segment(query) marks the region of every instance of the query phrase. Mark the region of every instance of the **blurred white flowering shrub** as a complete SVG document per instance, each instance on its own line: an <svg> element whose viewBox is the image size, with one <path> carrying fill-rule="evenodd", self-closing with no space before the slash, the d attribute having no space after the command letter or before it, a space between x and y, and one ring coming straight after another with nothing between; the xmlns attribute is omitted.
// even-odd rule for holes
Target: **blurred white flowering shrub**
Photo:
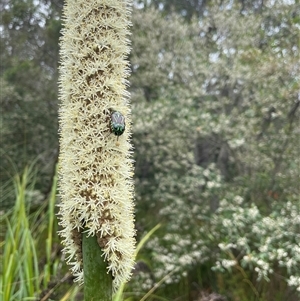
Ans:
<svg viewBox="0 0 300 301"><path fill-rule="evenodd" d="M186 22L176 14L165 16L156 9L134 10L132 65L133 71L131 91L133 100L134 143L136 147L136 176L138 227L142 232L159 221L164 224L159 236L148 243L148 253L144 261L149 269L138 275L150 287L170 272L179 271L168 278L165 283L179 283L189 275L193 275L202 286L211 285L210 278L213 272L219 281L218 287L230 297L241 298L242 288L236 289L234 285L246 281L255 297L261 296L265 300L296 300L300 274L299 255L300 240L299 233L299 105L299 76L297 72L299 51L297 35L299 27L299 5L282 1L266 1L264 9L259 13L248 11L240 12L238 6L228 4L208 6L203 17ZM226 277L225 273L231 273L231 278ZM173 287L174 292L178 289L178 285Z"/></svg>
<svg viewBox="0 0 300 301"><path fill-rule="evenodd" d="M264 279L269 280L274 276L285 275L289 285L294 287L300 292L299 280L300 274L299 265L300 267L300 237L298 230L300 225L299 206L289 201L286 203L285 208L277 211L275 207L268 216L262 214L256 205L248 205L244 202L240 202L241 197L238 196L229 200L222 200L216 213L211 219L210 229L214 236L215 241L218 245L219 249L216 256L217 260L213 269L223 272L234 267L240 266L246 270L252 270L256 272L258 280Z"/></svg>

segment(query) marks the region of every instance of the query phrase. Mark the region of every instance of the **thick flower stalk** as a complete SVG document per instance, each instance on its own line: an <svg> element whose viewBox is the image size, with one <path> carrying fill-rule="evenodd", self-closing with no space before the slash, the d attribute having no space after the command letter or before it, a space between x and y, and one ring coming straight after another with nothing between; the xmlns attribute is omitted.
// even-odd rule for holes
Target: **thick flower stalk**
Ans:
<svg viewBox="0 0 300 301"><path fill-rule="evenodd" d="M61 41L60 96L61 103L59 115L60 127L60 149L59 166L60 183L59 187L61 199L59 214L60 224L63 228L60 233L63 238L64 252L68 255L67 260L77 281L83 283L82 234L85 230L89 236L96 236L107 265L108 272L112 272L114 289L118 288L121 283L129 279L134 262L133 257L135 247L133 209L133 165L130 140L131 124L128 94L126 88L129 69L127 58L130 49L127 37L129 33L130 0L89 0L67 0L64 10L64 27ZM125 117L125 133L114 131L112 124L112 114L116 111Z"/></svg>

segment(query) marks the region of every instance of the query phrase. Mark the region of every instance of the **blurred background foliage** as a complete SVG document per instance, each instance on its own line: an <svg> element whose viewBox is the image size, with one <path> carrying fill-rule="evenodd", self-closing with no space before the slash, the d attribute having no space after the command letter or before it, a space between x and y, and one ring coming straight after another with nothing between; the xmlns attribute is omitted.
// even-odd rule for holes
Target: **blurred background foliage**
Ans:
<svg viewBox="0 0 300 301"><path fill-rule="evenodd" d="M138 232L138 240L158 223L163 224L139 255L133 279L126 287L126 296L132 300L139 300L160 280L165 279L148 299L155 300L226 300L297 301L300 294L300 206L299 201L300 159L299 155L300 141L299 107L300 103L299 49L300 7L298 1L244 0L142 0L134 2L133 13L130 91L132 106L136 193L136 225ZM0 4L1 18L1 88L0 203L2 215L16 204L12 178L34 162L35 170L35 185L29 200L31 213L46 204L50 194L58 155L57 84L59 59L58 50L63 0L2 0ZM52 277L62 277L65 268Z"/></svg>

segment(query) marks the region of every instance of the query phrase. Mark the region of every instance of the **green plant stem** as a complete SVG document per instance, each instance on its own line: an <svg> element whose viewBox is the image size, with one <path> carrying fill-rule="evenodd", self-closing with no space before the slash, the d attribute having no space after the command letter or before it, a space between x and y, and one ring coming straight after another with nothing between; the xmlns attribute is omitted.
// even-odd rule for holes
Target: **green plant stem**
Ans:
<svg viewBox="0 0 300 301"><path fill-rule="evenodd" d="M112 301L112 277L111 273L107 273L107 265L102 256L102 252L97 242L96 236L87 237L87 233L83 233L82 238L83 265L84 273L84 301Z"/></svg>

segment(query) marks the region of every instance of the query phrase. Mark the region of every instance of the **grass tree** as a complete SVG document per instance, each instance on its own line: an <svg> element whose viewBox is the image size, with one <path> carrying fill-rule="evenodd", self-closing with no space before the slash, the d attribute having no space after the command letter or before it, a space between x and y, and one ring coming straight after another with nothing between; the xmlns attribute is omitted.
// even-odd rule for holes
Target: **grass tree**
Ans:
<svg viewBox="0 0 300 301"><path fill-rule="evenodd" d="M133 255L135 250L133 207L133 162L131 156L132 147L130 141L131 126L130 109L126 88L129 69L127 58L130 50L128 36L130 23L131 1L98 0L87 2L83 0L73 1L67 0L64 9L64 27L62 34L60 55L61 59L59 87L59 96L61 102L59 116L60 128L59 187L61 199L59 214L65 254L77 282L84 283L85 300L110 300L112 291L116 291L121 284L129 279L134 261Z"/></svg>

